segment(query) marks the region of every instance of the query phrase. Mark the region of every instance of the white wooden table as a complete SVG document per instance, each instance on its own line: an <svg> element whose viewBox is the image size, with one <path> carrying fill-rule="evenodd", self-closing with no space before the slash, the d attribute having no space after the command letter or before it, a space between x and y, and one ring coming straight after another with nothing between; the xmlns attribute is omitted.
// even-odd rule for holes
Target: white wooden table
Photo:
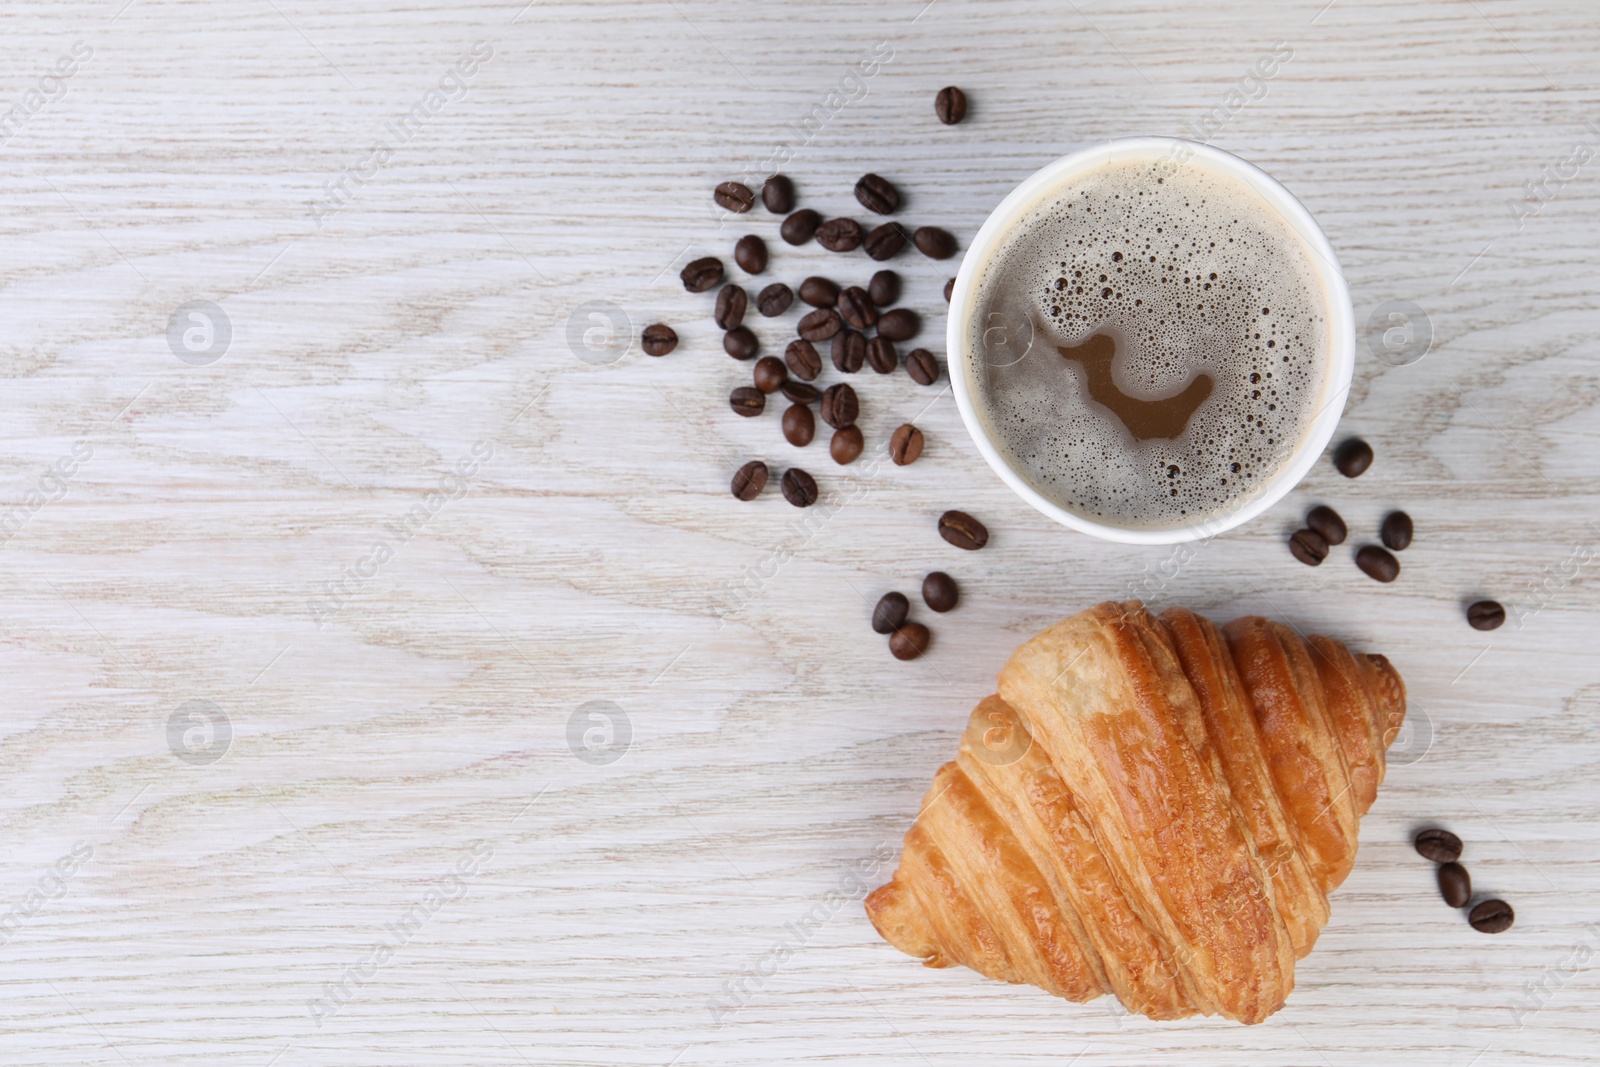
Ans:
<svg viewBox="0 0 1600 1067"><path fill-rule="evenodd" d="M315 4L302 0L17 0L0 13L1 202L1 600L0 1061L10 1065L966 1064L1536 1065L1590 1061L1599 1032L1600 670L1595 666L1600 432L1600 161L1569 165L1575 143L1600 148L1599 11L1581 0L1424 2L847 4ZM748 371L721 354L706 297L683 292L676 268L756 231L774 248L773 278L867 278L870 262L781 244L771 215L720 221L708 193L788 144L803 204L852 214L851 183L870 168L901 184L908 219L945 225L964 241L1016 181L1064 151L1122 134L1195 132L1276 174L1318 214L1343 261L1361 322L1385 301L1412 301L1433 344L1419 363L1362 350L1345 428L1373 442L1378 462L1354 483L1323 465L1281 506L1173 566L1171 550L1109 547L1057 528L1010 495L975 454L947 394L868 374L861 384L869 441L915 415L929 446L915 467L842 471L813 443L802 461L841 505L808 531L776 493L739 505L726 486L743 458L799 462L768 415L739 421L724 398ZM1362 855L1286 1008L1264 1025L1157 1023L917 964L884 945L863 917L849 871L885 878L927 782L1012 646L1044 623L1132 588L1224 618L1259 612L1390 655L1409 681L1416 724L1362 830ZM866 626L870 601L949 568L965 593L921 662L897 664ZM1477 887L1514 903L1517 926L1486 938L1441 903L1409 836L1431 821L1460 833ZM1348 558L1396 505L1417 521L1399 582L1376 586ZM1283 538L1318 500L1347 516L1353 540L1316 571L1292 560ZM895 262L941 356L944 265L909 254ZM995 534L984 553L958 554L932 533L946 507L974 512ZM1467 628L1462 604L1486 594L1513 604L1516 619L1492 635ZM970 119L948 130L932 119L933 91L951 82L970 91ZM683 337L668 359L643 357L637 330L661 319ZM1241 81L1279 41L1293 53L1268 82ZM585 306L597 300L621 310L612 348ZM795 311L758 327L770 350L791 333ZM168 321L195 300L219 307L207 320Z"/></svg>

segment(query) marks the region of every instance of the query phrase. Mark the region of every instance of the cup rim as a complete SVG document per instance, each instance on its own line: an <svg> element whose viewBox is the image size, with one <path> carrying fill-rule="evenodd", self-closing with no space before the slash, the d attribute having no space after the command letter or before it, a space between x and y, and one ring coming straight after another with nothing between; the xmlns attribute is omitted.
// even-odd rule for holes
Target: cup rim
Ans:
<svg viewBox="0 0 1600 1067"><path fill-rule="evenodd" d="M1107 541L1130 544L1171 544L1215 536L1255 518L1283 498L1308 473L1330 441L1340 420L1353 377L1355 344L1354 313L1346 283L1331 245L1307 208L1276 179L1241 157L1201 142L1165 136L1141 136L1113 140L1062 156L1031 174L997 205L966 249L955 279L948 311L946 339L952 389L965 428L987 463L1012 490L1037 510L1065 526ZM1232 511L1181 526L1156 529L1118 526L1084 517L1048 499L1014 469L987 435L967 387L968 364L975 354L968 351L965 325L971 310L977 265L1011 229L1012 224L1048 190L1075 172L1125 159L1159 158L1162 153L1185 153L1243 182L1269 203L1312 250L1311 264L1328 296L1329 336L1329 368L1316 401L1320 408L1294 452L1272 480Z"/></svg>

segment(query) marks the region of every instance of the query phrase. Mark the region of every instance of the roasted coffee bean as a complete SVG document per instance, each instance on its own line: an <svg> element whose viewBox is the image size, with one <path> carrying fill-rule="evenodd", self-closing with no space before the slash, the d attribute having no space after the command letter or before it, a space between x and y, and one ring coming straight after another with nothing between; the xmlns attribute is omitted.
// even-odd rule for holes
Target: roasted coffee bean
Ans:
<svg viewBox="0 0 1600 1067"><path fill-rule="evenodd" d="M890 444L890 457L896 465L904 466L915 462L922 453L924 445L924 435L918 428L908 423L900 426L893 432Z"/></svg>
<svg viewBox="0 0 1600 1067"><path fill-rule="evenodd" d="M909 599L899 592L890 592L883 595L874 608L871 625L873 630L880 634L887 635L892 633L906 622L909 611Z"/></svg>
<svg viewBox="0 0 1600 1067"><path fill-rule="evenodd" d="M758 235L748 234L736 241L734 256L736 263L749 274L756 275L763 273L767 268L769 256L765 242Z"/></svg>
<svg viewBox="0 0 1600 1067"><path fill-rule="evenodd" d="M786 500L795 507L803 508L811 506L818 499L818 491L814 479L806 471L796 468L791 468L785 471L781 479L781 491Z"/></svg>
<svg viewBox="0 0 1600 1067"><path fill-rule="evenodd" d="M802 209L787 216L780 226L780 235L785 242L793 246L803 245L813 238L821 222L819 213L811 209Z"/></svg>
<svg viewBox="0 0 1600 1067"><path fill-rule="evenodd" d="M725 181L714 188L714 199L722 208L735 213L744 213L750 210L755 200L754 194L747 186L735 181Z"/></svg>
<svg viewBox="0 0 1600 1067"><path fill-rule="evenodd" d="M882 269L873 274L868 284L867 291L870 299L880 309L889 307L898 301L902 288L900 276L894 270Z"/></svg>
<svg viewBox="0 0 1600 1067"><path fill-rule="evenodd" d="M1413 522L1409 515L1402 511L1395 511L1388 514L1381 523L1380 537L1384 545L1395 551L1402 551L1411 544L1414 532Z"/></svg>
<svg viewBox="0 0 1600 1067"><path fill-rule="evenodd" d="M753 386L742 386L734 389L730 396L730 406L738 414L745 417L752 417L760 415L764 411L765 403L765 394Z"/></svg>
<svg viewBox="0 0 1600 1067"><path fill-rule="evenodd" d="M966 115L967 105L965 94L959 87L948 86L937 91L935 102L935 112L940 122L946 125L952 125L960 123Z"/></svg>
<svg viewBox="0 0 1600 1067"><path fill-rule="evenodd" d="M724 333L723 342L725 353L738 360L748 360L759 353L759 343L754 333L747 327L740 325Z"/></svg>
<svg viewBox="0 0 1600 1067"><path fill-rule="evenodd" d="M937 381L940 373L937 360L927 349L916 348L905 356L905 367L908 374L918 385L927 386Z"/></svg>
<svg viewBox="0 0 1600 1067"><path fill-rule="evenodd" d="M794 301L794 294L788 285L778 282L769 285L762 289L756 299L757 308L764 317L775 317L787 311Z"/></svg>
<svg viewBox="0 0 1600 1067"><path fill-rule="evenodd" d="M722 263L716 257L703 257L688 264L679 274L686 291L698 293L708 291L721 283L724 278L724 269Z"/></svg>
<svg viewBox="0 0 1600 1067"><path fill-rule="evenodd" d="M943 291L944 299L947 304L951 301L955 279L951 277L946 283Z"/></svg>
<svg viewBox="0 0 1600 1067"><path fill-rule="evenodd" d="M789 370L795 377L807 382L815 380L822 368L821 358L812 343L803 339L796 339L788 344L785 353L785 361Z"/></svg>
<svg viewBox="0 0 1600 1067"><path fill-rule="evenodd" d="M1506 618L1506 611L1499 602L1492 600L1476 601L1468 607L1466 613L1469 624L1475 629L1482 631L1488 631L1496 629L1504 623Z"/></svg>
<svg viewBox="0 0 1600 1067"><path fill-rule="evenodd" d="M857 330L864 330L875 325L878 319L878 311L865 290L858 286L852 286L840 291L836 301L836 307L844 321Z"/></svg>
<svg viewBox="0 0 1600 1067"><path fill-rule="evenodd" d="M913 240L918 250L930 258L940 260L949 258L955 254L958 247L955 238L948 232L940 228L924 226L914 231Z"/></svg>
<svg viewBox="0 0 1600 1067"><path fill-rule="evenodd" d="M839 465L847 465L858 459L864 448L864 439L859 427L852 425L836 430L832 436L830 443L830 455Z"/></svg>
<svg viewBox="0 0 1600 1067"><path fill-rule="evenodd" d="M743 501L752 500L762 492L768 480L768 468L762 461L752 460L740 467L733 477L731 487L734 496Z"/></svg>
<svg viewBox="0 0 1600 1067"><path fill-rule="evenodd" d="M864 335L855 330L845 329L833 338L831 349L831 360L836 369L843 373L853 374L861 370L867 354L867 343Z"/></svg>
<svg viewBox="0 0 1600 1067"><path fill-rule="evenodd" d="M833 252L850 252L860 247L863 235L860 225L851 218L835 218L826 221L817 227L815 238L822 247Z"/></svg>
<svg viewBox="0 0 1600 1067"><path fill-rule="evenodd" d="M926 626L919 623L906 623L889 636L889 647L892 655L898 660L907 661L916 659L926 651L930 642L930 634Z"/></svg>
<svg viewBox="0 0 1600 1067"><path fill-rule="evenodd" d="M761 193L763 203L767 211L774 214L785 215L793 210L795 195L793 183L786 175L775 174L768 177L763 185Z"/></svg>
<svg viewBox="0 0 1600 1067"><path fill-rule="evenodd" d="M654 357L664 356L674 350L678 342L678 336L672 328L664 324L657 323L645 327L641 335L641 344L645 354Z"/></svg>
<svg viewBox="0 0 1600 1067"><path fill-rule="evenodd" d="M831 386L823 392L820 405L820 413L825 422L836 429L856 424L859 416L859 401L855 390L847 382Z"/></svg>
<svg viewBox="0 0 1600 1067"><path fill-rule="evenodd" d="M836 335L844 327L837 311L832 308L819 308L804 316L798 325L798 332L803 339L814 342L826 340Z"/></svg>
<svg viewBox="0 0 1600 1067"><path fill-rule="evenodd" d="M949 543L964 550L979 550L987 544L989 534L983 524L968 514L958 510L950 510L942 514L937 522L940 535Z"/></svg>
<svg viewBox="0 0 1600 1067"><path fill-rule="evenodd" d="M956 607L959 599L959 590L954 580L946 572L937 571L929 573L925 578L922 587L922 597L929 608L938 613L945 613Z"/></svg>
<svg viewBox="0 0 1600 1067"><path fill-rule="evenodd" d="M821 395L820 391L814 386L790 377L781 388L783 395L793 403L805 405L811 405L819 403Z"/></svg>
<svg viewBox="0 0 1600 1067"><path fill-rule="evenodd" d="M1308 528L1296 531L1289 540L1289 549L1296 559L1309 566L1318 566L1327 557L1329 549L1326 539L1317 531Z"/></svg>
<svg viewBox="0 0 1600 1067"><path fill-rule="evenodd" d="M1325 505L1318 505L1310 510L1306 517L1306 525L1321 535L1328 545L1333 546L1343 543L1348 533L1345 522L1334 509Z"/></svg>
<svg viewBox="0 0 1600 1067"><path fill-rule="evenodd" d="M1466 906L1471 896L1470 876L1465 868L1457 862L1448 862L1439 866L1436 871L1438 885L1443 898L1450 907L1460 908Z"/></svg>
<svg viewBox="0 0 1600 1067"><path fill-rule="evenodd" d="M815 308L828 308L836 305L840 292L839 286L831 280L818 276L810 276L803 280L798 289L799 298L805 303Z"/></svg>
<svg viewBox="0 0 1600 1067"><path fill-rule="evenodd" d="M792 445L803 448L815 438L815 419L809 407L803 404L792 404L782 415L782 429L785 439Z"/></svg>
<svg viewBox="0 0 1600 1067"><path fill-rule="evenodd" d="M1334 452L1333 463L1339 472L1349 478L1357 477L1366 471L1372 463L1374 456L1371 446L1359 438L1352 438L1342 443Z"/></svg>
<svg viewBox="0 0 1600 1067"><path fill-rule="evenodd" d="M1476 931L1493 934L1503 932L1511 927L1514 921L1514 913L1510 904L1498 899L1490 899L1481 902L1472 908L1469 914L1469 922Z"/></svg>
<svg viewBox="0 0 1600 1067"><path fill-rule="evenodd" d="M870 338L866 345L866 360L874 371L880 374L889 374L898 366L898 354L892 342L880 335Z"/></svg>
<svg viewBox="0 0 1600 1067"><path fill-rule="evenodd" d="M777 392L787 379L788 375L784 362L773 356L765 356L757 361L753 370L754 383L763 393L770 394Z"/></svg>
<svg viewBox="0 0 1600 1067"><path fill-rule="evenodd" d="M1400 573L1400 565L1393 555L1383 548L1373 545L1363 545L1356 554L1356 561L1359 568L1370 577L1379 582L1386 583L1394 581Z"/></svg>
<svg viewBox="0 0 1600 1067"><path fill-rule="evenodd" d="M730 284L723 287L718 293L714 313L714 319L719 327L725 331L738 327L742 324L747 308L747 293L740 285Z"/></svg>
<svg viewBox="0 0 1600 1067"><path fill-rule="evenodd" d="M877 214L888 215L896 211L900 205L900 196L895 186L877 174L869 173L862 176L855 185L854 192L857 199L865 208Z"/></svg>
<svg viewBox="0 0 1600 1067"><path fill-rule="evenodd" d="M863 240L864 249L871 260L880 262L893 258L903 250L907 242L907 238L904 228L894 222L889 222L876 227L866 234Z"/></svg>
<svg viewBox="0 0 1600 1067"><path fill-rule="evenodd" d="M916 335L920 327L920 320L915 312L907 308L896 308L880 314L877 326L878 335L892 341L898 342L910 340Z"/></svg>
<svg viewBox="0 0 1600 1067"><path fill-rule="evenodd" d="M1457 861L1462 853L1463 847L1461 840L1451 832L1437 828L1428 828L1418 833L1414 840L1414 847L1419 854L1433 862L1443 864Z"/></svg>

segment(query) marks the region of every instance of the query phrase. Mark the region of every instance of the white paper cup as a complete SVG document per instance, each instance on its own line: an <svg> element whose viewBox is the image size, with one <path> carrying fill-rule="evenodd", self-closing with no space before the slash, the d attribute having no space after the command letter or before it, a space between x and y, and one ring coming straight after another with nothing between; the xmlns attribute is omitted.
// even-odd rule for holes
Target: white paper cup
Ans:
<svg viewBox="0 0 1600 1067"><path fill-rule="evenodd" d="M952 292L948 315L947 344L953 393L966 428L986 461L1017 494L1041 512L1070 528L1110 541L1140 544L1176 543L1209 537L1246 522L1274 504L1305 476L1329 442L1339 422L1353 373L1355 326L1348 290L1331 246L1310 213L1289 191L1262 170L1232 154L1201 143L1166 137L1142 137L1117 140L1065 156L1031 175L995 208L964 254ZM1015 470L993 441L976 409L969 388L969 370L985 357L969 343L969 318L977 312L973 291L979 268L1018 220L1045 195L1087 171L1120 161L1165 159L1218 171L1255 191L1305 243L1312 253L1309 259L1326 300L1329 345L1326 374L1313 405L1315 415L1298 445L1270 481L1232 509L1185 526L1154 529L1116 526L1068 510L1043 495Z"/></svg>

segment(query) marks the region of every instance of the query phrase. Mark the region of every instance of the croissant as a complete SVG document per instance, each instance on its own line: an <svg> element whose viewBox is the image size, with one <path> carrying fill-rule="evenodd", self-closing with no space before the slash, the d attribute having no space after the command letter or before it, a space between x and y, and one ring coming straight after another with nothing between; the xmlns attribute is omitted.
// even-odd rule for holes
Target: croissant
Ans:
<svg viewBox="0 0 1600 1067"><path fill-rule="evenodd" d="M1160 1020L1207 1014L1255 1024L1280 1009L1292 989L1294 962L1308 953L1329 916L1328 895L1351 871L1359 818L1373 803L1406 708L1403 682L1384 656L1354 655L1335 639L1299 634L1260 617L1242 617L1221 628L1184 608L1154 616L1138 602L1100 604L1047 629L1019 647L999 675L999 691L974 709L956 760L940 768L908 833L894 878L868 895L864 907L877 930L891 945L935 968L959 963L993 979L1033 985L1074 1002L1114 993L1128 1010Z"/></svg>

